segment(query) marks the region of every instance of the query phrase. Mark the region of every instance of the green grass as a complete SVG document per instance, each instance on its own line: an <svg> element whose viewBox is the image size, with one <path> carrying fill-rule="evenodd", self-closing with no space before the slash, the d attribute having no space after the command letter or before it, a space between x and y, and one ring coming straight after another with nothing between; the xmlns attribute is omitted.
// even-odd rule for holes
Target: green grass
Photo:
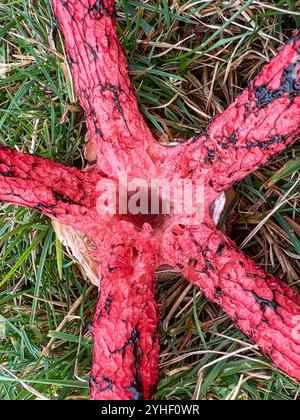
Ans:
<svg viewBox="0 0 300 420"><path fill-rule="evenodd" d="M156 136L166 142L175 138L183 140L204 129L211 118L226 107L264 63L273 56L280 45L300 24L300 14L295 1L207 1L123 0L119 2L118 28L130 65L130 73L135 85L141 108ZM88 326L94 310L97 291L86 282L75 263L70 260L56 238L50 222L34 212L4 204L0 210L0 399L12 400L41 398L62 399L88 398L87 382L91 365L92 343ZM0 7L0 62L5 63L7 72L0 82L0 142L7 145L70 165L81 167L85 132L84 116L77 103L67 69L59 34L52 16L49 1L2 0ZM278 372L236 329L224 314L182 278L174 276L172 280L160 279L157 290L161 319L160 378L157 399L240 399L293 400L299 397L299 383ZM299 179L300 163L300 142L267 166L237 186L233 203L222 221L223 227L256 262L296 287L300 277L300 189L291 189ZM244 241L277 204L278 209L249 240ZM50 340L54 343L52 352L47 351Z"/></svg>

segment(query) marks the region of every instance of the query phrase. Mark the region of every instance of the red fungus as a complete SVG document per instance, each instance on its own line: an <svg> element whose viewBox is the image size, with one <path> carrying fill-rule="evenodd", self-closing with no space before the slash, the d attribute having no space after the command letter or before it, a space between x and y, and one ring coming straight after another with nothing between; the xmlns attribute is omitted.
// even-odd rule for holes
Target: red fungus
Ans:
<svg viewBox="0 0 300 420"><path fill-rule="evenodd" d="M53 8L61 29L65 36L65 42L78 96L86 115L89 142L96 160L95 165L83 172L35 157L21 154L4 147L0 147L0 200L37 209L66 228L71 228L88 238L92 245L90 251L93 262L97 262L93 269L99 285L100 297L93 324L94 358L90 385L92 399L132 399L151 398L155 392L159 348L158 335L158 317L155 299L155 268L163 263L175 268L201 289L210 300L219 304L234 321L239 329L254 341L278 367L295 378L300 378L300 340L293 332L296 318L300 317L300 296L289 287L259 268L216 228L211 216L211 208L220 193L267 162L269 158L285 149L297 139L300 132L300 33L296 34L272 61L226 111L212 122L204 133L183 145L167 150L155 142L139 111L133 88L128 76L126 62L117 34L113 0L52 0ZM150 216L101 216L97 210L98 184L102 175L114 181L125 172L129 179L137 177L149 181L154 178L203 180L205 189L204 220L197 226L191 226L178 216Z"/></svg>

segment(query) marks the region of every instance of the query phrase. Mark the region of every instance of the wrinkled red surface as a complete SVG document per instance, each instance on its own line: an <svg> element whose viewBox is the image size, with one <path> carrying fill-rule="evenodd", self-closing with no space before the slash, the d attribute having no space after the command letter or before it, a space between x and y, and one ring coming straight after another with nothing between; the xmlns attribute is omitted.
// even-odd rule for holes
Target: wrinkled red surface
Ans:
<svg viewBox="0 0 300 420"><path fill-rule="evenodd" d="M102 225L105 223L96 210L97 194L95 187L101 179L97 169L92 173L88 173L82 172L75 168L69 168L59 164L31 155L26 155L6 147L0 146L0 196L1 200L24 206L31 207L54 219L60 220L63 223L70 225L83 232L87 233L92 231L97 232L103 230Z"/></svg>
<svg viewBox="0 0 300 420"><path fill-rule="evenodd" d="M89 131L89 139L93 144L98 157L98 164L101 169L112 176L125 172L129 174L135 173L138 169L142 175L155 167L149 155L149 145L154 143L152 135L139 112L134 90L128 77L126 61L115 28L116 24L115 20L114 1L77 0L59 1L52 1L54 11L65 36L65 41L77 93L82 106L85 111L87 124Z"/></svg>
<svg viewBox="0 0 300 420"><path fill-rule="evenodd" d="M139 112L137 102L127 72L127 66L116 32L114 2L109 0L52 0L54 12L65 37L66 49L74 78L77 93L86 115L89 141L95 150L95 168L86 173L31 156L27 156L5 148L0 148L0 200L36 208L51 218L73 227L89 237L93 244L93 259L98 261L99 301L93 324L93 332L95 349L91 380L91 399L130 399L151 398L155 391L159 345L157 332L158 318L155 300L155 267L165 263L179 270L210 299L220 305L236 323L237 327L253 340L283 371L300 380L300 343L293 334L296 319L300 314L300 298L294 291L256 266L227 238L217 231L211 218L211 208L219 193L259 167L296 140L300 131L300 86L299 82L300 46L300 35L296 34L274 59L224 113L213 120L203 134L171 150L157 145ZM158 222L155 218L128 217L100 216L96 209L97 198L101 193L97 187L98 181L105 177L112 179L125 172L130 180L135 177L168 179L183 178L205 181L205 220L197 226L189 226L188 221L176 216L170 216Z"/></svg>
<svg viewBox="0 0 300 420"><path fill-rule="evenodd" d="M91 399L148 399L152 397L155 391L157 377L159 344L158 329L158 317L155 299L155 245L150 227L144 230L142 235L126 223L119 225L104 239L101 258L103 265L101 271L101 293L93 325L95 353L91 379Z"/></svg>
<svg viewBox="0 0 300 420"><path fill-rule="evenodd" d="M266 164L271 157L279 153L295 141L300 132L299 116L300 110L299 82L300 78L300 42L298 34L280 52L272 62L264 67L261 73L224 113L213 120L202 135L175 149L165 163L173 171L183 178L190 176L197 178L204 177L208 186L215 191L223 191L261 166Z"/></svg>
<svg viewBox="0 0 300 420"><path fill-rule="evenodd" d="M176 236L170 229L165 233L161 248L161 252L165 259L174 266L180 266L183 274L194 284L200 288L211 301L219 304L222 308L234 321L239 329L256 343L280 368L292 376L300 378L300 337L295 334L296 318L300 312L300 296L295 292L277 279L260 269L236 247L236 245L211 225L202 224L201 229L191 227L176 231Z"/></svg>

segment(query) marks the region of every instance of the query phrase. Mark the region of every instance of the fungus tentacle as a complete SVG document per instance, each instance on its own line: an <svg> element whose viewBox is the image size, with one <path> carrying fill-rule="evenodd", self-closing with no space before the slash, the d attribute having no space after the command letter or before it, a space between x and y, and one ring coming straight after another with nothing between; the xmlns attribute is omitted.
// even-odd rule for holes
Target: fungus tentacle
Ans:
<svg viewBox="0 0 300 420"><path fill-rule="evenodd" d="M96 205L97 201L96 188L97 182L102 178L96 173L84 173L75 168L70 168L45 159L30 155L21 153L7 147L0 146L0 200L19 205L30 207L41 212L50 218L75 227L84 232L91 232L91 224L95 222L97 217L97 228L105 221L96 213Z"/></svg>
<svg viewBox="0 0 300 420"><path fill-rule="evenodd" d="M200 179L205 177L208 185L218 192L225 190L233 184L267 163L270 158L281 152L299 138L300 130L300 31L282 48L280 52L269 64L265 65L260 73L249 86L224 113L220 115L211 122L204 134L191 140L173 152L168 159L172 168L183 177L192 176Z"/></svg>
<svg viewBox="0 0 300 420"><path fill-rule="evenodd" d="M138 234L131 225L123 222L121 231L115 227L115 232L106 237L103 242L103 254L101 266L99 270L100 284L100 296L92 328L94 340L94 359L90 384L91 388L91 398L95 400L119 399L124 400L149 399L153 397L156 387L158 367L159 340L158 333L158 315L155 297L155 251L150 231L145 230Z"/></svg>
<svg viewBox="0 0 300 420"><path fill-rule="evenodd" d="M144 173L155 167L149 155L156 154L155 149L160 147L155 142L149 129L139 111L134 89L128 75L127 63L117 33L114 6L115 1L105 0L53 0L52 5L60 27L64 34L66 47L78 97L85 112L89 139L92 143L98 160L98 166L111 177L123 172L130 174L133 169Z"/></svg>
<svg viewBox="0 0 300 420"><path fill-rule="evenodd" d="M166 232L162 244L162 253L167 263L180 268L183 275L204 292L208 299L220 305L236 324L239 329L246 335L278 366L285 372L294 377L300 379L300 339L299 330L300 308L300 296L285 284L256 266L253 261L242 253L235 244L220 232L211 226L203 224L201 229L190 227L181 230L181 235L178 230L175 237L171 230Z"/></svg>

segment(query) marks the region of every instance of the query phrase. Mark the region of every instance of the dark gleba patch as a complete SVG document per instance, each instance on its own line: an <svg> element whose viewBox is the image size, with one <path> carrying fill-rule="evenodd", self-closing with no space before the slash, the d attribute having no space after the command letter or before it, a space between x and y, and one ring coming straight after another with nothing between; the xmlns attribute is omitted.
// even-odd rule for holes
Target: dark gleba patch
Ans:
<svg viewBox="0 0 300 420"><path fill-rule="evenodd" d="M290 101L294 100L299 94L300 87L299 80L300 60L299 58L296 62L288 66L283 72L280 87L277 89L268 89L268 83L263 84L255 88L254 89L255 98L256 106L259 109L267 106L271 103L280 98L285 94L288 94Z"/></svg>

